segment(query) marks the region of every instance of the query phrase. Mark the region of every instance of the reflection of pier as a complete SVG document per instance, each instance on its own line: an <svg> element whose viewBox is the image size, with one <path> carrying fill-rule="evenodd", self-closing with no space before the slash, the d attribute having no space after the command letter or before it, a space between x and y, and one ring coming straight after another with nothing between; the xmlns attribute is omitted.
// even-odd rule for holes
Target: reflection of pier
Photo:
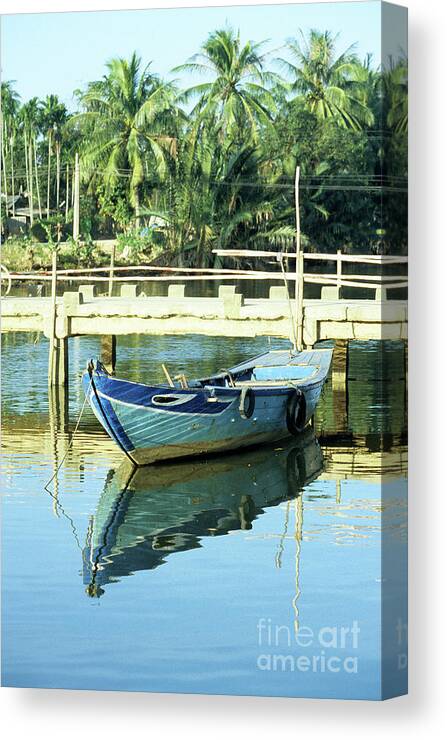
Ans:
<svg viewBox="0 0 447 740"><path fill-rule="evenodd" d="M22 452L54 458L54 470L66 454L70 443L69 454L64 464L65 468L78 472L84 468L86 459L94 458L104 452L117 457L116 444L92 422L94 426L87 434L83 430L71 440L66 427L44 426L33 421L32 415L18 416L13 428L5 426L2 432L2 447L5 453L18 453ZM407 448L398 439L387 451L373 451L367 445L365 439L349 440L341 440L338 444L322 442L321 446L325 460L324 478L328 480L341 480L351 478L381 482L378 479L398 476L406 471L407 457ZM55 416L51 416L50 424L54 424ZM62 423L65 417L59 415L59 419ZM285 440L284 445L290 444L290 440ZM260 453L268 448L259 448Z"/></svg>
<svg viewBox="0 0 447 740"><path fill-rule="evenodd" d="M323 480L334 480L338 483L344 480L360 480L364 482L376 483L380 484L392 479L405 476L407 472L408 460L407 445L397 444L386 451L371 451L364 443L358 446L345 447L341 446L327 446L322 443L322 450L325 462L324 471L319 478Z"/></svg>

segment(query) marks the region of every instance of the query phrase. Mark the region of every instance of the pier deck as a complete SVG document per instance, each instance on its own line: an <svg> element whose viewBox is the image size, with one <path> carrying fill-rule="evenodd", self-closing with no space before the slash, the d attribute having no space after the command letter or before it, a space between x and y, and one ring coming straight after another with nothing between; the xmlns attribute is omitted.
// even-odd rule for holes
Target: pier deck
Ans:
<svg viewBox="0 0 447 740"><path fill-rule="evenodd" d="M61 339L82 335L174 334L202 334L213 336L253 337L264 336L290 338L291 328L290 312L295 308L285 299L272 298L260 299L245 299L228 286L217 298L200 298L171 295L164 297L137 297L135 286L127 285L121 297L94 297L91 291L67 292L57 300L56 323L56 338ZM320 340L329 339L338 340L407 339L407 301L349 300L336 299L332 300L316 299L303 301L303 339L306 346L310 347ZM8 297L2 300L1 332L21 331L30 332L43 332L46 337L51 337L51 298L28 298Z"/></svg>

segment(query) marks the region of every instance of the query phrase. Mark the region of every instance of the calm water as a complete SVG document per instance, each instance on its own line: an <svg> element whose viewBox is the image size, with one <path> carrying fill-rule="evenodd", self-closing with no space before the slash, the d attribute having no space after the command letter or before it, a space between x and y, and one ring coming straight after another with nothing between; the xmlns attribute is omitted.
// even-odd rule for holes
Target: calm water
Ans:
<svg viewBox="0 0 447 740"><path fill-rule="evenodd" d="M391 690L403 684L404 647L396 640L396 625L402 617L399 599L404 591L406 506L405 387L403 347L398 343L351 343L347 393L329 381L312 429L289 444L201 461L148 468L133 474L87 408L71 448L66 450L83 402L78 375L89 357L98 353L98 341L90 338L70 339L70 399L48 396L46 376L47 341L20 333L3 337L2 364L3 453L2 458L3 521L3 684L26 686L302 696L377 698L381 691L381 634L388 646ZM187 336L118 339L118 373L135 379L162 381L161 361L176 371L199 376L281 343L276 340L220 340ZM63 462L47 491L44 487Z"/></svg>

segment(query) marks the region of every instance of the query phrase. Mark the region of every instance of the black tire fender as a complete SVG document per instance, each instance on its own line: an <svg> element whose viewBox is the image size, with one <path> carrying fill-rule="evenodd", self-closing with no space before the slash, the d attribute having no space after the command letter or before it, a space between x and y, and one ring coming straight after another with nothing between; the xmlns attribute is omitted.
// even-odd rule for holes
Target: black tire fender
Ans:
<svg viewBox="0 0 447 740"><path fill-rule="evenodd" d="M296 435L302 432L305 426L306 420L306 400L303 392L297 388L291 393L287 402L286 422L288 430L292 435Z"/></svg>
<svg viewBox="0 0 447 740"><path fill-rule="evenodd" d="M251 418L253 414L255 406L255 397L253 389L250 387L244 387L241 391L239 405L239 411L242 418L247 419Z"/></svg>

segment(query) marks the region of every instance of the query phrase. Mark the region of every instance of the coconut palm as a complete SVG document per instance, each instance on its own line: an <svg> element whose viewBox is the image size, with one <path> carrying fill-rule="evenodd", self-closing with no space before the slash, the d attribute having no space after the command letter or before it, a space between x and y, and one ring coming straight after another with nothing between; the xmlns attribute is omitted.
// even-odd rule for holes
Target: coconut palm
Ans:
<svg viewBox="0 0 447 740"><path fill-rule="evenodd" d="M42 218L42 212L40 194L39 175L37 161L37 157L36 140L40 132L41 112L41 107L37 97L33 97L22 106L19 113L22 134L23 134L27 183L27 189L29 193L32 189L32 179L33 175L32 170L34 164L36 187L39 213L39 217Z"/></svg>
<svg viewBox="0 0 447 740"><path fill-rule="evenodd" d="M174 72L187 72L209 76L210 80L193 86L186 90L183 96L184 101L194 98L199 99L190 115L200 123L211 120L221 141L242 143L248 140L257 143L262 126L272 126L272 116L276 108L274 98L268 89L268 85L272 80L273 76L266 73L263 68L265 57L261 50L265 42L255 43L248 41L242 45L239 34L228 28L212 32L202 47L201 52L190 58L187 63L175 68Z"/></svg>
<svg viewBox="0 0 447 740"><path fill-rule="evenodd" d="M4 181L5 198L7 199L8 190L7 183L6 152L9 146L11 172L12 208L13 215L15 215L14 194L15 196L14 150L17 122L17 115L20 105L20 97L13 87L13 81L6 81L1 83L1 134L2 144L1 148L2 166Z"/></svg>
<svg viewBox="0 0 447 740"><path fill-rule="evenodd" d="M282 58L278 60L292 79L289 89L303 102L305 107L321 119L334 119L341 127L361 130L366 125L372 125L373 115L367 104L365 69L361 66L352 46L337 56L336 49L337 37L328 31L322 32L311 30L307 39L301 31L299 39L289 39L285 47L291 60Z"/></svg>
<svg viewBox="0 0 447 740"><path fill-rule="evenodd" d="M255 230L263 228L270 222L275 207L265 192L260 175L263 166L259 147L249 144L233 149L232 154L225 159L220 156L220 151L205 139L211 133L204 131L200 149L191 157L188 140L183 139L175 165L172 192L166 200L164 210L148 211L148 215L162 217L166 225L163 230L166 245L173 258L177 258L180 264L208 265L215 261L212 251L214 247L226 247L242 238L247 242Z"/></svg>
<svg viewBox="0 0 447 740"><path fill-rule="evenodd" d="M129 177L129 195L135 214L137 229L139 225L140 201L140 189L146 175L163 180L167 171L167 160L170 155L175 155L176 143L176 130L178 115L174 105L175 90L172 84L165 82L150 71L150 64L141 70L141 59L134 52L129 60L115 58L107 63L107 73L102 80L90 83L85 91L78 94L85 111L72 119L73 124L78 126L84 138L84 145L81 154L81 164L84 177L91 180L99 173L107 188L113 188L121 177Z"/></svg>
<svg viewBox="0 0 447 740"><path fill-rule="evenodd" d="M53 146L54 146L56 155L56 208L59 208L60 176L60 164L62 133L63 128L67 118L67 111L65 105L60 102L57 95L50 95L45 98L41 105L41 113L42 127L47 132L48 146L48 164L47 187L47 218L49 218L50 210L50 194L51 160Z"/></svg>
<svg viewBox="0 0 447 740"><path fill-rule="evenodd" d="M384 106L386 114L386 122L389 128L393 130L396 134L408 133L408 67L406 59L401 59L395 64L391 59L388 69L383 72L382 78Z"/></svg>

